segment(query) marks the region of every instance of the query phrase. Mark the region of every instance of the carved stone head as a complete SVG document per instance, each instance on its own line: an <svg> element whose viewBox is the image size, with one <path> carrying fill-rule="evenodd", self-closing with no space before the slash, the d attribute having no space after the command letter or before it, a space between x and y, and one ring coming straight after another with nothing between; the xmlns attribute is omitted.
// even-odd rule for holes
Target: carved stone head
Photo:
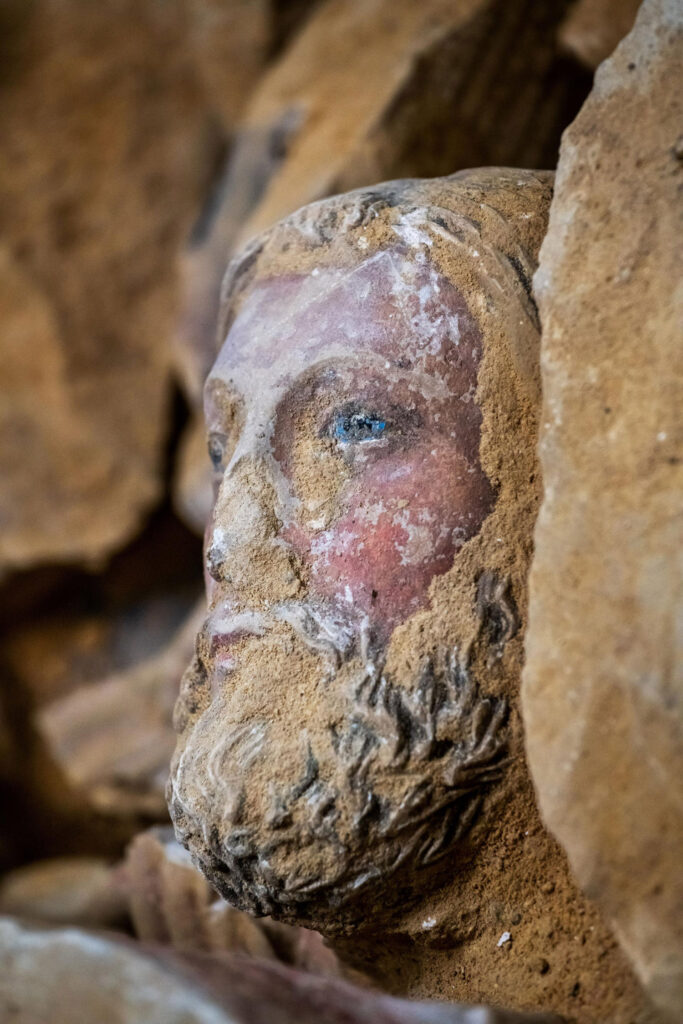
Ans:
<svg viewBox="0 0 683 1024"><path fill-rule="evenodd" d="M396 914L476 857L494 817L515 790L521 744L517 707L528 566L537 498L534 446L539 397L537 313L529 289L552 190L549 174L492 169L427 181L399 181L333 198L302 209L256 240L231 264L224 282L219 354L205 388L209 451L215 467L215 506L206 537L208 614L175 711L179 739L168 792L175 829L213 884L229 901L249 911L334 930L361 920L371 902L375 916Z"/></svg>

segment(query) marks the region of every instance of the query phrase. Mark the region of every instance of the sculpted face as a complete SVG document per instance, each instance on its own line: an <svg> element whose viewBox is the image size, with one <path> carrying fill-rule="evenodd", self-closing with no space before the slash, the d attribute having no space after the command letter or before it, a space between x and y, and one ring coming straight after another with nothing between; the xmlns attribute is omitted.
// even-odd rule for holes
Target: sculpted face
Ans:
<svg viewBox="0 0 683 1024"><path fill-rule="evenodd" d="M353 915L368 886L379 892L397 874L439 861L471 824L485 788L498 777L505 737L506 702L482 694L452 636L420 655L390 659L402 630L430 607L433 582L452 571L460 550L480 533L498 498L481 462L482 413L477 398L484 347L480 308L473 310L460 283L441 270L411 219L369 247L361 231L341 251L319 244L317 260L281 256L275 270L266 268L251 281L205 385L205 407L210 454L215 470L215 504L205 543L208 613L177 709L179 737L168 798L177 831L218 890L239 907L320 926L328 913Z"/></svg>
<svg viewBox="0 0 683 1024"><path fill-rule="evenodd" d="M292 597L292 571L305 586L307 599L335 622L366 633L373 644L386 642L396 626L425 604L431 579L451 568L454 553L480 527L493 502L493 492L478 459L481 414L474 398L481 351L481 335L459 291L428 265L418 265L406 255L388 249L344 271L328 267L310 275L296 274L264 280L253 289L227 338L206 385L206 418L216 473L217 501L207 536L209 590L215 610L214 654L230 658L231 635L219 625L234 612L255 611ZM255 553L254 530L264 539Z"/></svg>

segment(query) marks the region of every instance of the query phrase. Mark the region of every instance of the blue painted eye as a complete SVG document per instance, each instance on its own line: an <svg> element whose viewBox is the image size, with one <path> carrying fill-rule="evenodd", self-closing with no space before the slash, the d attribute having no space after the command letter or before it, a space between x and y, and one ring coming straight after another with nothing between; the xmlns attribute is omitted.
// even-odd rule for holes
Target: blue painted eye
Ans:
<svg viewBox="0 0 683 1024"><path fill-rule="evenodd" d="M382 436L387 426L386 421L377 416L364 413L351 413L349 414L338 414L333 420L333 436L339 441L347 443L354 443L378 439Z"/></svg>

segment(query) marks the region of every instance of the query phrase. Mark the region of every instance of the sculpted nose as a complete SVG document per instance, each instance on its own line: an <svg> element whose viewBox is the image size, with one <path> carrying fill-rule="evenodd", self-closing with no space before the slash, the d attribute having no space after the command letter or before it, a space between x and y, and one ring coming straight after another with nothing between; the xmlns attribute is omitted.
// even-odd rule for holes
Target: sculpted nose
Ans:
<svg viewBox="0 0 683 1024"><path fill-rule="evenodd" d="M289 599L297 595L301 585L295 552L279 537L281 524L276 513L276 493L269 468L264 457L245 457L230 466L222 482L215 505L212 526L208 534L205 554L207 571L216 582L230 587L234 597L251 606Z"/></svg>

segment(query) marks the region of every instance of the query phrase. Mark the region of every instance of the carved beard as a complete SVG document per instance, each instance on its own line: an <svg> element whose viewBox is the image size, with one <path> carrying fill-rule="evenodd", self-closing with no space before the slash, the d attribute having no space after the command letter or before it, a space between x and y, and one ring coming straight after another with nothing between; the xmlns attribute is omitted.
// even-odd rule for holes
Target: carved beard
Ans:
<svg viewBox="0 0 683 1024"><path fill-rule="evenodd" d="M368 639L363 630L340 629L338 614L326 621L320 610L297 604L280 616L307 647L321 652L321 676L328 693L338 684L345 689L346 713L301 747L284 751L271 742L267 720L220 729L221 709L218 698L184 734L173 762L168 797L176 832L208 879L228 902L257 916L266 914L286 921L322 921L326 910L350 907L372 886L374 897L398 876L438 862L472 825L486 789L500 776L505 742L506 702L481 695L465 658L456 651L442 652L423 664L416 677L399 685L384 673L379 652L370 661ZM207 689L207 670L198 656L188 671L184 690ZM260 800L256 813L250 795L257 789Z"/></svg>

